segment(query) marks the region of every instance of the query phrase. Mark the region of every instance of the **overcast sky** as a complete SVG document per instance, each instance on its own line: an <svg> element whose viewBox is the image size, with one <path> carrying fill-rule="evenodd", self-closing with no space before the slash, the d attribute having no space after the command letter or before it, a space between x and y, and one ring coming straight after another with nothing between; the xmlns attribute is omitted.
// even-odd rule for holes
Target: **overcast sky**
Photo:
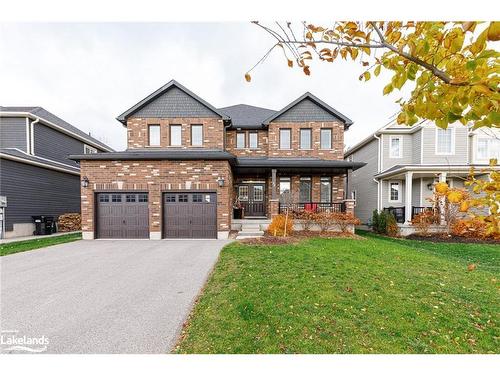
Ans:
<svg viewBox="0 0 500 375"><path fill-rule="evenodd" d="M313 63L311 76L305 76L300 70L288 68L281 52L277 50L252 73L252 83L245 83L244 74L272 45L273 40L262 30L248 23L185 23L179 24L165 23L39 24L0 24L0 106L41 106L118 150L125 149L126 133L115 117L170 80L175 79L215 106L222 107L242 103L279 110L306 91L311 92L353 120L354 124L346 134L346 146L353 145L387 122L398 109L394 101L398 96L382 96L382 89L390 77L382 75L366 83L358 81L358 76L364 69L357 63L338 61L334 63Z"/></svg>

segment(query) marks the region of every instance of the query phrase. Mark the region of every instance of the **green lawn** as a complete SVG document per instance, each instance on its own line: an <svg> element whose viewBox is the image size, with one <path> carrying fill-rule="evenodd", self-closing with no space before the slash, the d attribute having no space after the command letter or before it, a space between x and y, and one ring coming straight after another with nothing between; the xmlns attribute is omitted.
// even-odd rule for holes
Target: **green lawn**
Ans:
<svg viewBox="0 0 500 375"><path fill-rule="evenodd" d="M81 233L76 233L72 234L64 235L52 237L40 237L40 239L37 239L8 243L0 245L0 256L2 256L16 253L45 247L58 244L75 241L81 239Z"/></svg>
<svg viewBox="0 0 500 375"><path fill-rule="evenodd" d="M295 245L258 246L233 243L223 249L218 263L194 311L179 346L175 351L181 353L499 353L499 324L500 306L499 284L500 264L500 246L469 244L436 244L425 242L387 239L364 233L365 240L349 239L310 239ZM471 262L478 263L476 271L468 272L467 265Z"/></svg>

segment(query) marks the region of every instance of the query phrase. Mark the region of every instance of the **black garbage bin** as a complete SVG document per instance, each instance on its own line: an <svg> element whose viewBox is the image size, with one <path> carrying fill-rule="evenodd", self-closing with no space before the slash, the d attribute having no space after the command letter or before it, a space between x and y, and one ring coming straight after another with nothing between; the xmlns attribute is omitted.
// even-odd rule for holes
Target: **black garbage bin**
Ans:
<svg viewBox="0 0 500 375"><path fill-rule="evenodd" d="M33 234L36 235L49 235L56 232L56 226L55 221L53 216L47 216L41 215L39 216L32 216L32 218L35 224L35 230Z"/></svg>

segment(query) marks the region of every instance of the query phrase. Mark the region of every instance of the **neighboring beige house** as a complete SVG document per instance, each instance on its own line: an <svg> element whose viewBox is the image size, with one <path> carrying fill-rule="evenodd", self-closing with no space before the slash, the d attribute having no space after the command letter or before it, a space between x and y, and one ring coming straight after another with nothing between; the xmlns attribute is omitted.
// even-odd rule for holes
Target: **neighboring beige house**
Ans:
<svg viewBox="0 0 500 375"><path fill-rule="evenodd" d="M352 172L349 178L348 194L356 199L355 213L361 220L363 224L369 224L373 210L392 210L404 233L409 231L408 225L414 215L431 206L428 198L432 197L435 181L447 181L451 187L462 187L472 165L478 170L487 166L490 158L500 158L500 132L490 129L482 129L474 130L459 123L450 125L447 129L441 129L429 122L411 127L391 122L345 152L345 159L352 162L360 161L367 162L366 166Z"/></svg>

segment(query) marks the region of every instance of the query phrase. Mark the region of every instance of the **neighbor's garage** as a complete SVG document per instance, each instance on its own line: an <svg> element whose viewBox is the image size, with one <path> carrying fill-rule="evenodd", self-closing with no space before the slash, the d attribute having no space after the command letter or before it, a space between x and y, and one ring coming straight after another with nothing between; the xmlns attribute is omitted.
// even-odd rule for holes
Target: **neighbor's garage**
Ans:
<svg viewBox="0 0 500 375"><path fill-rule="evenodd" d="M170 192L163 195L163 238L217 238L217 210L216 193L208 192Z"/></svg>
<svg viewBox="0 0 500 375"><path fill-rule="evenodd" d="M97 219L96 234L97 238L149 238L149 226L148 193L142 193L131 192L123 193L111 193L97 193L96 198Z"/></svg>

